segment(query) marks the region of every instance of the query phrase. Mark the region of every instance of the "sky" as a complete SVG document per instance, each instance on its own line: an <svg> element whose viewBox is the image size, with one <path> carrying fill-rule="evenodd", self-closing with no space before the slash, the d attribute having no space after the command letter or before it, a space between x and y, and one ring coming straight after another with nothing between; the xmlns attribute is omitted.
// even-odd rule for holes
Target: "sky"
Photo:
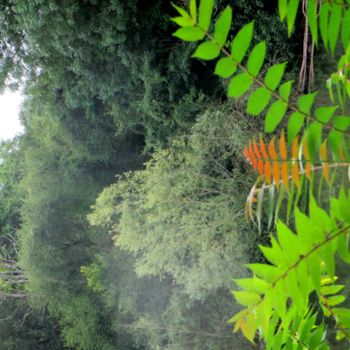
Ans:
<svg viewBox="0 0 350 350"><path fill-rule="evenodd" d="M14 136L23 132L23 128L19 120L19 115L20 105L22 101L22 95L18 92L14 92L7 91L2 95L0 95L0 140L7 140L13 138Z"/></svg>

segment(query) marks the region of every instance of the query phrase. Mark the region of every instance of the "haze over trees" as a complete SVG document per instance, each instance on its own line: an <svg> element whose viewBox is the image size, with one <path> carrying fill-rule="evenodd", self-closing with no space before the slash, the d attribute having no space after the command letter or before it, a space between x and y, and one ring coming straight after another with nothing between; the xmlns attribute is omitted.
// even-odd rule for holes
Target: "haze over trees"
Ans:
<svg viewBox="0 0 350 350"><path fill-rule="evenodd" d="M25 98L21 113L25 134L0 144L0 349L13 350L33 349L126 350L166 349L171 350L199 350L252 349L256 346L247 342L244 336L254 340L256 328L234 334L228 320L242 308L230 292L237 288L234 279L247 277L246 263L267 262L257 245L269 243L269 233L275 231L274 217L287 215L298 200L290 204L287 194L279 195L276 205L268 209L268 200L253 210L256 200L248 202L248 212L257 224L246 220L244 207L256 177L243 153L244 147L266 129L263 118L249 116L246 110L248 95L233 100L227 97L228 82L213 74L215 63L205 59L192 59L197 43L185 43L172 35L178 27L169 19L177 13L169 1L103 0L65 0L9 1L0 3L0 84L2 89L22 87ZM234 15L228 41L234 39L242 26L255 19L255 29L248 43L253 46L265 39L267 48L262 75L272 66L290 60L284 71L288 78L297 79L300 67L304 29L302 13L296 18L295 30L289 39L287 25L279 20L278 5L270 1L216 0L210 21L215 22L228 4L232 6ZM320 44L315 69L317 78L329 74L322 65L333 63ZM307 197L299 196L301 209L308 206ZM176 6L189 6L187 1L175 1ZM292 93L295 100L306 90ZM348 111L345 97L342 115ZM253 164L256 159L251 154L247 157ZM325 92L320 98L329 99Z"/></svg>

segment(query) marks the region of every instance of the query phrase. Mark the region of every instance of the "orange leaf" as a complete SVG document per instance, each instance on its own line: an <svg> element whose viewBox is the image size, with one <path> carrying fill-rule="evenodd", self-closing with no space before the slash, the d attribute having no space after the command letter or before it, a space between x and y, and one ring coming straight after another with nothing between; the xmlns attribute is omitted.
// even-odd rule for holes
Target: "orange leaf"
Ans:
<svg viewBox="0 0 350 350"><path fill-rule="evenodd" d="M264 171L265 179L267 184L271 184L271 182L272 178L271 180L272 175L271 166L270 162L266 162L264 167Z"/></svg>
<svg viewBox="0 0 350 350"><path fill-rule="evenodd" d="M277 189L279 189L280 173L280 166L278 162L276 162L278 161L274 162L273 167L273 175L274 181L276 185Z"/></svg>
<svg viewBox="0 0 350 350"><path fill-rule="evenodd" d="M299 166L298 162L294 162L292 166L292 176L294 183L297 187L299 190L300 188L300 181Z"/></svg>
<svg viewBox="0 0 350 350"><path fill-rule="evenodd" d="M268 150L269 150L269 152L271 159L277 161L278 157L278 155L276 151L275 144L275 136L270 142Z"/></svg>
<svg viewBox="0 0 350 350"><path fill-rule="evenodd" d="M310 161L307 161L306 164L305 169L305 173L308 179L310 180L311 178L311 166Z"/></svg>
<svg viewBox="0 0 350 350"><path fill-rule="evenodd" d="M327 152L327 140L325 140L321 146L320 151L320 156L322 161L323 169L323 175L327 182L329 183L329 166Z"/></svg>
<svg viewBox="0 0 350 350"><path fill-rule="evenodd" d="M279 148L281 156L281 158L286 161L288 156L287 149L285 138L284 131L282 131L279 142Z"/></svg>
<svg viewBox="0 0 350 350"><path fill-rule="evenodd" d="M264 162L261 160L259 160L258 163L258 171L260 175L264 175Z"/></svg>
<svg viewBox="0 0 350 350"><path fill-rule="evenodd" d="M268 160L269 159L265 144L261 136L260 138L260 147L262 155L264 159L264 160Z"/></svg>
<svg viewBox="0 0 350 350"><path fill-rule="evenodd" d="M258 163L253 149L253 148L252 144L250 144L249 147L248 151L250 156L251 163L255 171L257 168Z"/></svg>
<svg viewBox="0 0 350 350"><path fill-rule="evenodd" d="M281 177L284 185L287 191L288 193L289 191L289 179L288 168L288 164L287 162L283 162L281 168Z"/></svg>
<svg viewBox="0 0 350 350"><path fill-rule="evenodd" d="M255 154L257 158L257 159L261 159L262 158L261 154L259 150L259 148L255 140L253 140L253 145Z"/></svg>
<svg viewBox="0 0 350 350"><path fill-rule="evenodd" d="M299 158L299 138L300 137L296 136L293 141L292 146L292 157L295 161L296 160Z"/></svg>

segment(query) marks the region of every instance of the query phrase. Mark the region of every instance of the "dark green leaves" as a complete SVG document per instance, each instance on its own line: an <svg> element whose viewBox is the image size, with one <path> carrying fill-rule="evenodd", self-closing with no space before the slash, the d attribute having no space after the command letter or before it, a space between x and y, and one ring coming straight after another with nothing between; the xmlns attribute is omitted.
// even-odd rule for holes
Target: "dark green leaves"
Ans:
<svg viewBox="0 0 350 350"><path fill-rule="evenodd" d="M231 52L232 56L236 61L240 63L243 59L246 54L251 42L253 33L254 23L255 22L250 22L250 23L244 26L238 33L234 39L232 45Z"/></svg>
<svg viewBox="0 0 350 350"><path fill-rule="evenodd" d="M268 88L273 91L277 88L280 83L284 73L286 65L286 63L281 63L283 64L276 64L269 68L265 77L265 83Z"/></svg>

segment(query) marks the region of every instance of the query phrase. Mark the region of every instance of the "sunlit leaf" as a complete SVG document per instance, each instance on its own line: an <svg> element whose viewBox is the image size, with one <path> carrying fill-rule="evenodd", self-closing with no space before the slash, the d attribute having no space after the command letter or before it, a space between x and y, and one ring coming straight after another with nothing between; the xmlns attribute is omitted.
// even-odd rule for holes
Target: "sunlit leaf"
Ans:
<svg viewBox="0 0 350 350"><path fill-rule="evenodd" d="M267 72L264 80L266 85L269 89L273 91L277 88L280 83L284 73L286 65L286 63L282 63L280 64L276 64L269 68Z"/></svg>
<svg viewBox="0 0 350 350"><path fill-rule="evenodd" d="M184 27L179 29L172 35L182 40L190 42L195 42L200 40L204 38L205 34L200 28L196 27Z"/></svg>
<svg viewBox="0 0 350 350"><path fill-rule="evenodd" d="M297 13L299 5L299 0L289 0L288 6L287 9L287 18L288 32L290 36L293 30Z"/></svg>
<svg viewBox="0 0 350 350"><path fill-rule="evenodd" d="M254 22L250 22L250 23L242 27L235 37L232 43L231 53L233 58L238 62L240 63L243 59L246 54L249 47L252 39L254 26Z"/></svg>
<svg viewBox="0 0 350 350"><path fill-rule="evenodd" d="M328 32L329 12L329 4L325 2L324 1L321 5L320 12L320 21L319 19L320 25L320 31L323 42L325 47L327 48L328 46Z"/></svg>
<svg viewBox="0 0 350 350"><path fill-rule="evenodd" d="M329 39L330 49L333 54L335 53L336 46L339 34L340 27L342 14L342 7L341 5L333 4L332 7L329 23L328 33Z"/></svg>
<svg viewBox="0 0 350 350"><path fill-rule="evenodd" d="M303 126L305 121L305 116L299 112L295 112L289 117L287 130L288 140L288 144L291 144L297 134L299 133Z"/></svg>
<svg viewBox="0 0 350 350"><path fill-rule="evenodd" d="M307 15L311 32L314 40L317 45L318 42L318 34L317 15L317 2L318 4L317 0L308 0L307 5Z"/></svg>
<svg viewBox="0 0 350 350"><path fill-rule="evenodd" d="M215 70L215 74L221 77L222 78L228 78L232 76L236 71L237 70L237 66L232 59L233 58L227 57L223 57L225 58L222 58L217 62Z"/></svg>
<svg viewBox="0 0 350 350"><path fill-rule="evenodd" d="M214 38L215 42L222 48L227 40L227 37L231 27L232 19L232 9L231 7L227 7L221 14L215 25Z"/></svg>
<svg viewBox="0 0 350 350"><path fill-rule="evenodd" d="M265 132L270 133L268 132L273 132L280 123L285 115L287 111L288 106L284 101L278 100L277 99L270 107L267 113L265 121Z"/></svg>
<svg viewBox="0 0 350 350"><path fill-rule="evenodd" d="M264 41L259 43L255 46L250 54L247 64L247 68L250 74L254 75L252 76L257 76L259 73L264 62L265 57L266 53L266 44Z"/></svg>
<svg viewBox="0 0 350 350"><path fill-rule="evenodd" d="M197 48L195 52L192 56L193 57L205 60L212 60L219 56L220 52L220 50L216 44L212 42L205 42L200 44Z"/></svg>
<svg viewBox="0 0 350 350"><path fill-rule="evenodd" d="M200 2L199 13L199 17L198 24L200 28L206 32L209 28L213 9L214 5L214 0L201 0Z"/></svg>
<svg viewBox="0 0 350 350"><path fill-rule="evenodd" d="M263 87L261 87L254 91L249 97L247 107L247 113L248 113L255 116L260 114L265 109L269 102L271 98L271 93Z"/></svg>
<svg viewBox="0 0 350 350"><path fill-rule="evenodd" d="M240 74L236 76L232 79L228 89L228 96L231 97L239 97L246 93L250 88L251 87L253 82L251 77L246 73L240 73Z"/></svg>

